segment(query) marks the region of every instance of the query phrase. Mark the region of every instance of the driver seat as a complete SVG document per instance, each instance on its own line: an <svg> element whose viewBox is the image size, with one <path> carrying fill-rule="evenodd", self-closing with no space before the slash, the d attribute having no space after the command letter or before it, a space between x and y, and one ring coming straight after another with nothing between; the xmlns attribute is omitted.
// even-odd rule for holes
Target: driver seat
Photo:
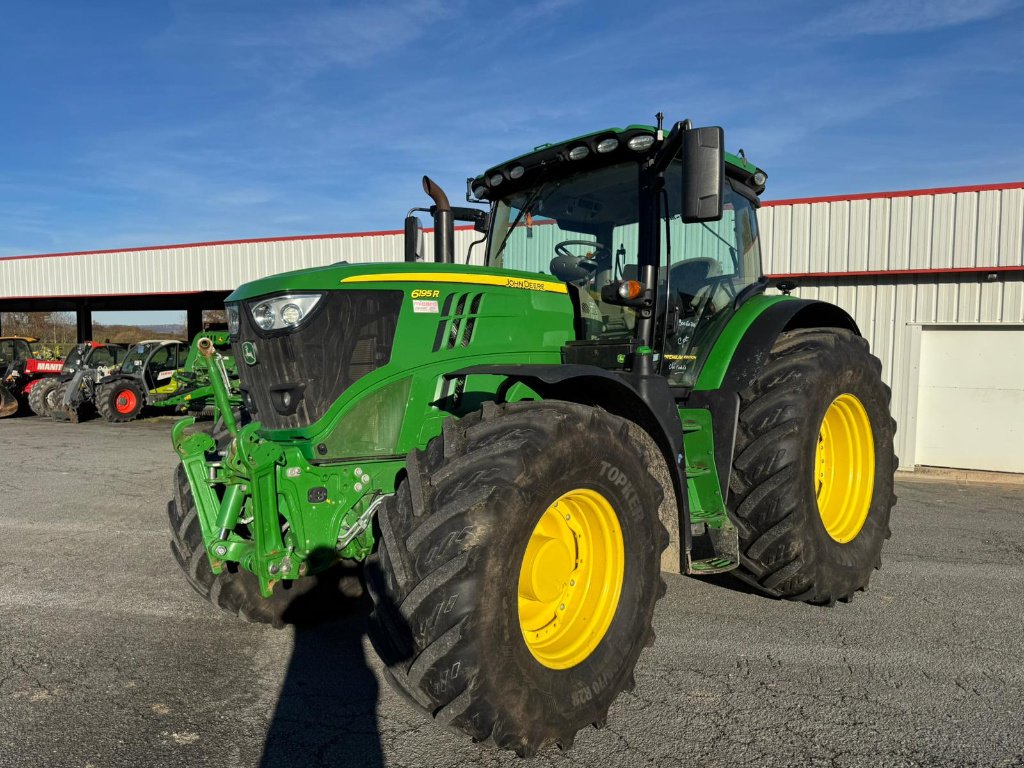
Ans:
<svg viewBox="0 0 1024 768"><path fill-rule="evenodd" d="M721 265L716 259L705 257L698 257L681 261L671 266L668 275L670 290L682 297L689 297L688 301L692 301L706 285L709 278L721 275Z"/></svg>

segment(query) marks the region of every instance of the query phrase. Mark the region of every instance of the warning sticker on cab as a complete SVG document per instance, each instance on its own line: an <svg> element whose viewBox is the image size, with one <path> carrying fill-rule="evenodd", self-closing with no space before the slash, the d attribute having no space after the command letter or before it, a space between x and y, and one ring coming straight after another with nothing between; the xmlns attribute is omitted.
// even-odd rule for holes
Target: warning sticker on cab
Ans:
<svg viewBox="0 0 1024 768"><path fill-rule="evenodd" d="M438 300L417 300L413 299L413 309L414 313L439 313Z"/></svg>

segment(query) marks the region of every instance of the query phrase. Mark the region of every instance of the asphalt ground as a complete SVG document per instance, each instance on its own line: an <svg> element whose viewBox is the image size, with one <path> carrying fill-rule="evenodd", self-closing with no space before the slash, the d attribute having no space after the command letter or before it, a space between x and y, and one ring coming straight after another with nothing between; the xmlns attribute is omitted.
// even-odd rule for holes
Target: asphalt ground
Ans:
<svg viewBox="0 0 1024 768"><path fill-rule="evenodd" d="M585 729L567 754L553 748L525 763L432 725L387 686L365 635L365 605L352 604L347 618L281 630L241 623L210 607L187 587L169 551L165 512L173 465L168 418L116 425L93 421L75 426L28 417L0 421L4 452L0 468L0 766L304 766L630 766L811 766L1024 765L1024 567L1024 487L901 481L883 568L852 604L821 608L766 599L734 585L671 575L656 617L657 643L640 658L636 690L616 700L606 730Z"/></svg>

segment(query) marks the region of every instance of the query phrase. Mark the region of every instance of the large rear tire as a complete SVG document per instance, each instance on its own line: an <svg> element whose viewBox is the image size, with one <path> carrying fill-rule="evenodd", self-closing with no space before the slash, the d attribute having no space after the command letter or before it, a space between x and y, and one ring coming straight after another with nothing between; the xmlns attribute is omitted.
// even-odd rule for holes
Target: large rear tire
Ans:
<svg viewBox="0 0 1024 768"><path fill-rule="evenodd" d="M820 604L851 599L855 592L866 588L873 571L880 566L882 545L889 536L890 511L896 500L892 482L897 463L893 449L895 423L889 412L890 389L881 381L881 363L869 353L867 341L848 330L833 328L814 328L782 333L773 347L768 363L742 396L728 510L740 533L741 566L734 574L760 590L774 596Z"/></svg>
<svg viewBox="0 0 1024 768"><path fill-rule="evenodd" d="M146 396L142 388L136 381L129 379L122 379L98 387L96 395L97 409L106 421L116 423L132 421L140 414L145 404Z"/></svg>
<svg viewBox="0 0 1024 768"><path fill-rule="evenodd" d="M31 409L37 416L50 417L56 405L55 397L60 381L58 377L52 376L40 380L30 391L28 400Z"/></svg>
<svg viewBox="0 0 1024 768"><path fill-rule="evenodd" d="M408 456L407 475L377 517L379 547L368 563L367 580L375 605L369 634L395 687L417 706L445 725L525 756L553 743L569 749L579 728L603 724L612 701L633 683L633 671L641 650L654 641L651 622L656 600L665 592L658 560L669 538L657 515L663 492L629 437L628 423L601 410L565 402L547 401L503 405L487 404L475 414L445 422L443 434Z"/></svg>

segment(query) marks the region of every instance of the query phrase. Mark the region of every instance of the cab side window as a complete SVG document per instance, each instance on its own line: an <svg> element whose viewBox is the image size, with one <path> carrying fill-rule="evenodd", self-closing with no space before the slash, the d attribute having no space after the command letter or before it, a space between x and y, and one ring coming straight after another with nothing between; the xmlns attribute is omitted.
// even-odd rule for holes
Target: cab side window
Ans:
<svg viewBox="0 0 1024 768"><path fill-rule="evenodd" d="M167 345L154 352L151 358L149 366L152 371L156 373L174 369L176 365L175 355L176 347L171 345Z"/></svg>

